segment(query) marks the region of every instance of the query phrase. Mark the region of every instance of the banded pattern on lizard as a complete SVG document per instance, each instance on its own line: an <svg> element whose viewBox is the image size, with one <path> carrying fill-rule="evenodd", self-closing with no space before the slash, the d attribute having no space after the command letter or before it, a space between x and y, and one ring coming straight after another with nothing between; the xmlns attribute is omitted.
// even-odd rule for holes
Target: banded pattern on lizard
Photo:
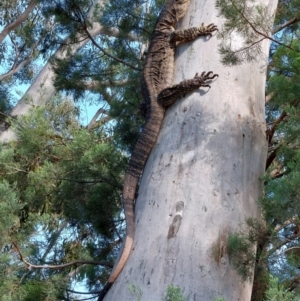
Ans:
<svg viewBox="0 0 300 301"><path fill-rule="evenodd" d="M111 274L107 283L99 296L98 301L101 301L122 270L132 250L135 230L134 209L135 196L138 182L144 168L147 159L156 141L164 116L166 108L182 95L190 92L201 87L211 87L206 83L219 75L210 72L204 72L200 75L196 74L192 79L186 80L172 86L174 71L174 57L177 42L184 42L191 41L200 36L209 36L218 29L214 24L186 29L187 30L176 30L174 29L179 19L184 16L190 4L190 0L168 0L166 3L159 16L152 35L143 70L141 82L142 93L146 112L146 121L144 125L140 136L135 146L126 171L123 190L123 202L126 221L126 235L122 253Z"/></svg>

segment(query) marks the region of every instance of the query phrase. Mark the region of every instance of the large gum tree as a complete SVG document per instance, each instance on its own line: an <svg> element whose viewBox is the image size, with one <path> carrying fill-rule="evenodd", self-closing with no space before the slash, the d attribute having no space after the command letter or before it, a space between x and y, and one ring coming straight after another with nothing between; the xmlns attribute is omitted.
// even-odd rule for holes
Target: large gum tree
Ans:
<svg viewBox="0 0 300 301"><path fill-rule="evenodd" d="M227 67L222 64L216 35L210 38L199 38L195 41L177 48L174 83L193 77L196 72L209 71L219 74L218 78L211 83L211 89L204 88L185 96L168 109L156 144L146 164L141 181L135 208L136 216L136 233L133 251L125 267L104 300L154 300L173 300L170 296L186 297L190 300L214 300L219 297L229 300L250 300L252 291L253 262L248 264L249 272L244 280L230 262L228 240L231 233L248 229L245 220L251 218L259 218L258 200L262 192L262 185L260 177L264 172L267 152L265 113L265 99L266 67L270 41L254 32L250 22L257 17L256 5L267 8L264 12L266 19L271 18L278 3L272 0L244 2L244 19L253 43L260 39L259 50L255 61ZM225 20L219 16L214 1L192 0L187 13L177 27L181 29L213 23L221 29ZM245 47L245 37L237 30L232 32L230 43L234 51ZM261 24L266 35L270 34L270 24ZM252 11L251 20L247 19L247 15ZM230 5L231 1L223 1Z"/></svg>

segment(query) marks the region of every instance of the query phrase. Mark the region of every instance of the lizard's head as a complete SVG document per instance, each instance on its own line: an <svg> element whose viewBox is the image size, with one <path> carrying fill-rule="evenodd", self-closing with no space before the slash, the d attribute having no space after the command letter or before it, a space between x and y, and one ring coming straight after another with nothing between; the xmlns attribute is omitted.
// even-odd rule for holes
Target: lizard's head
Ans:
<svg viewBox="0 0 300 301"><path fill-rule="evenodd" d="M170 2L173 2L173 13L175 13L176 17L176 22L185 15L186 11L190 4L190 0L174 0Z"/></svg>
<svg viewBox="0 0 300 301"><path fill-rule="evenodd" d="M166 24L173 26L174 28L179 19L183 17L185 14L188 7L190 3L190 0L168 0L166 4L162 12L161 11L162 21L168 23Z"/></svg>

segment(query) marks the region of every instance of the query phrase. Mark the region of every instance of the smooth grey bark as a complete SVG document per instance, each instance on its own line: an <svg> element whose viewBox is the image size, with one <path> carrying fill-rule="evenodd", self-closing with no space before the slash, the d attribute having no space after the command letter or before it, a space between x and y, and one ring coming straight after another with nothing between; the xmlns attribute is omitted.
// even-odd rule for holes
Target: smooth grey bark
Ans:
<svg viewBox="0 0 300 301"><path fill-rule="evenodd" d="M264 172L267 153L266 128L264 112L265 96L265 75L266 59L234 67L224 67L220 62L217 37L200 38L193 42L179 47L177 51L174 84L193 77L196 72L211 71L219 74L219 78L213 81L210 91L206 88L194 92L179 100L167 111L158 140L147 162L141 181L136 207L136 233L133 251L122 272L106 296L105 301L124 300L161 301L166 294L168 286L173 285L180 287L183 294L193 301L207 301L222 297L229 301L250 301L252 289L251 281L243 282L235 270L231 267L226 249L228 233L238 231L245 228L245 217L260 217L257 201L262 191L262 185L259 178ZM214 1L192 0L189 11L180 24L180 29L212 23L216 24L220 27L222 21L215 10ZM261 0L260 3L269 6L271 13L276 9L277 0ZM262 47L265 59L268 55L269 42L264 40ZM237 35L234 42L238 46L242 44L242 39Z"/></svg>

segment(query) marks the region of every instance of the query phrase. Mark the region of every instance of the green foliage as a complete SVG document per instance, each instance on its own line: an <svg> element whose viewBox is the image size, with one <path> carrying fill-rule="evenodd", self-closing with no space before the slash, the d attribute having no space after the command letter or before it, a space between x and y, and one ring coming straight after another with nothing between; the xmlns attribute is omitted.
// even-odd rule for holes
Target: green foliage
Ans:
<svg viewBox="0 0 300 301"><path fill-rule="evenodd" d="M93 46L93 51L88 47L84 47L75 54L64 59L53 59L54 69L57 75L54 83L57 89L62 90L73 95L76 100L87 96L86 91L90 88L99 102L109 110L109 117L114 120L114 139L119 148L130 152L139 134L141 126L144 120L140 114L139 108L142 101L140 89L140 71L142 68L142 62L141 58L143 50L137 46L136 36L140 40L148 40L156 19L158 8L156 7L150 9L151 14L145 14L145 7L139 3L134 1L113 0L106 2L105 6L95 11L94 16L94 20L100 22L103 27L108 31L112 28L119 31L118 38L109 38L105 35L101 35L94 38L96 43L106 50L111 55L118 58L121 62L103 54L102 50ZM133 65L135 69L128 67ZM92 82L92 87L88 84Z"/></svg>
<svg viewBox="0 0 300 301"><path fill-rule="evenodd" d="M292 48L299 51L292 50L282 46L278 47L272 58L273 71L268 82L268 91L274 93L274 98L272 99L272 103L278 106L285 106L290 103L294 104L293 103L297 98L299 91L299 85L297 84L299 81L300 59L299 55L300 45L299 41L294 41L290 44Z"/></svg>
<svg viewBox="0 0 300 301"><path fill-rule="evenodd" d="M92 103L102 106L105 117L95 123L92 129L88 130L82 127L78 108L73 103L57 95L55 100L50 101L45 108L34 106L30 115L8 120L17 134L18 141L0 146L0 183L3 194L0 207L2 219L0 224L3 255L0 259L3 274L0 295L16 300L58 300L73 281L85 281L90 290L99 290L99 281L104 284L110 271L108 267L118 251L124 229L124 217L122 213L121 194L123 176L128 156L124 157L120 150L131 151L139 133L143 119L138 112L141 99L139 80L142 63L141 57L145 48L141 41L147 42L164 0L153 1L147 9L143 2L117 0L107 1L104 7L96 6L92 16L88 14L93 1L88 0L48 1L40 0L28 18L10 34L16 47L4 40L0 47L0 63L8 71L16 55L15 49L21 50L19 60L29 58L28 64L0 83L0 111L5 114L9 111L10 87L17 82L30 84L40 68L41 58L50 61L56 74L54 81L55 88L77 102L89 97ZM30 1L1 1L1 27L10 24L23 12ZM95 37L95 44L89 42L74 55L72 51L73 43L86 39L86 28L90 30L93 22L100 22L109 35L102 34ZM26 264L20 261L20 256L30 264L41 266L45 264L56 266L76 260L101 260L107 262L107 266L95 265L73 266L59 269L41 269L33 267L27 270ZM63 60L51 56L58 47L67 50ZM102 52L101 47L112 56L117 57L118 62ZM6 269L10 269L12 277L5 280ZM113 27L115 37L111 37L110 32ZM57 283L55 276L61 277ZM65 284L62 288L58 282Z"/></svg>
<svg viewBox="0 0 300 301"><path fill-rule="evenodd" d="M183 295L180 287L172 285L169 285L167 289L167 291L166 295L163 300L164 301L184 301L188 300L187 297L186 297Z"/></svg>
<svg viewBox="0 0 300 301"><path fill-rule="evenodd" d="M10 91L9 93L9 89L8 85L5 84L0 81L0 122L3 122L6 117L11 109L12 108L11 103L12 97Z"/></svg>
<svg viewBox="0 0 300 301"><path fill-rule="evenodd" d="M227 249L231 265L236 269L238 273L241 277L243 281L252 280L255 263L258 263L258 258L262 264L263 258L263 254L261 253L260 246L266 238L263 224L255 219L249 218L246 220L247 226L247 231L243 230L239 232L229 233L228 238L228 242ZM256 251L255 246L259 245Z"/></svg>
<svg viewBox="0 0 300 301"><path fill-rule="evenodd" d="M23 209L23 205L19 203L18 192L15 184L10 185L5 179L0 184L0 214L1 218L0 223L0 244L2 245L6 243L9 237L11 230L19 227L20 219L22 215Z"/></svg>
<svg viewBox="0 0 300 301"><path fill-rule="evenodd" d="M286 290L284 286L281 284L280 284L278 279L272 276L270 276L270 285L266 293L266 301L274 301L272 300L281 301L292 301L296 300L294 295L290 292Z"/></svg>
<svg viewBox="0 0 300 301"><path fill-rule="evenodd" d="M21 188L21 198L33 212L63 212L82 222L89 222L95 224L107 223L107 220L103 221L98 217L93 219L90 215L96 208L106 207L111 203L111 214L114 215L113 207L118 208L119 197L115 190L119 185L118 178L126 163L114 147L106 138L103 133L92 133L81 128L76 119L76 111L70 102L52 103L46 108L37 108L33 110L32 115L21 118L16 121L14 126L20 142L14 149L4 148L1 155L3 171L7 173L6 179L13 183L17 181ZM80 212L84 207L86 211L86 217ZM108 219L108 215L103 208L103 213ZM21 173L13 173L15 169ZM77 217L73 215L78 211ZM88 193L89 198L85 199ZM105 204L101 204L105 200Z"/></svg>
<svg viewBox="0 0 300 301"><path fill-rule="evenodd" d="M15 294L28 294L28 300L59 300L61 292L65 290L70 280L63 278L77 266L64 269L56 276L55 270L44 269L43 276L48 280L36 282L35 269L28 273L25 266L21 267L16 259L21 256L33 264L45 264L56 265L77 260L109 260L117 229L122 225L123 220L120 216L121 202L120 198L122 177L126 161L103 131L97 129L93 132L81 127L78 121L78 111L71 102L58 99L45 106L34 108L30 114L12 121L18 140L0 147L0 208L1 220L0 224L1 244L4 248L0 263L3 270L12 269L14 278L0 285L0 293L21 279L26 279L21 289L16 290ZM92 288L102 273L107 274L106 270L95 265L92 272L89 267L78 272L78 279L82 280L89 274L89 284ZM37 231L42 231L43 235L37 238ZM31 297L40 294L39 298Z"/></svg>
<svg viewBox="0 0 300 301"><path fill-rule="evenodd" d="M255 257L254 251L254 247L241 233L239 234L229 234L228 239L228 252L231 264L232 264L242 278L243 281L250 280L253 275L253 269Z"/></svg>
<svg viewBox="0 0 300 301"><path fill-rule="evenodd" d="M27 18L18 26L12 30L0 44L0 61L2 69L1 72L4 75L9 72L13 72L6 76L4 80L6 85L9 83L16 83L16 81L20 81L23 83L30 83L35 76L38 65L37 60L51 51L56 40L55 35L53 35L51 26L44 26L44 24L49 24L49 22L42 13L44 1L37 1L37 4ZM1 7L1 24L2 28L11 25L22 14L29 4L29 1L11 1L3 0ZM20 66L21 68L16 68Z"/></svg>
<svg viewBox="0 0 300 301"><path fill-rule="evenodd" d="M269 125L270 156L272 160L266 175L263 179L265 183L265 194L261 201L262 208L271 233L271 244L268 253L269 264L272 275L278 278L284 291L290 289L293 294L299 294L299 290L295 284L298 278L299 260L297 250L299 243L298 233L300 208L299 203L300 198L299 189L300 169L299 136L300 132L299 92L299 59L298 24L294 24L281 32L283 41L291 47L280 46L273 46L271 50L270 64L271 68L268 77L267 91L272 97L271 101L267 106L267 121ZM299 1L291 1L288 3L280 2L276 22L278 24L293 14L297 16Z"/></svg>
<svg viewBox="0 0 300 301"><path fill-rule="evenodd" d="M43 64L48 60L52 63L56 75L54 84L58 92L62 91L71 99L78 101L88 97L103 108L105 118L96 122L92 129L86 129L80 123L80 113L72 101L67 101L57 93L56 98L48 103L46 107L34 107L29 115L7 120L16 133L18 140L0 146L0 230L1 234L0 277L0 294L3 300L64 300L67 288L77 281L85 281L89 289L96 290L105 282L110 271L109 266L119 249L124 228L124 217L120 198L124 171L128 158L120 150L131 151L139 133L143 119L138 112L141 99L139 80L142 63L141 57L145 48L140 41L146 42L151 34L158 13L164 1L155 1L146 9L145 4L138 1L108 1L104 7L95 7L92 18L88 13L93 1L88 0L48 1L40 0L27 19L14 29L0 45L0 60L3 74L27 59L24 66L0 82L0 110L3 115L10 111L11 91L14 84L31 83ZM15 21L31 1L2 1L0 5L1 24L2 28ZM100 22L109 34L95 37L95 44L89 43L74 55L72 51L73 43L87 39L85 28L91 29L93 22ZM93 264L62 266L76 260L105 261L105 265ZM57 48L68 50L63 60L52 57ZM118 62L103 53L96 43L102 47L111 55L119 58ZM111 28L120 33L115 37L109 37ZM61 266L59 269L39 268L46 264L50 266Z"/></svg>
<svg viewBox="0 0 300 301"><path fill-rule="evenodd" d="M270 284L269 282L270 274L268 270L266 254L261 254L262 249L260 244L258 244L256 259L253 285L251 299L253 301L261 301L265 300L266 294L266 292Z"/></svg>
<svg viewBox="0 0 300 301"><path fill-rule="evenodd" d="M284 20L289 20L294 18L298 18L300 17L299 10L299 0L284 1L280 0L278 4L277 11L276 10L275 26L283 23ZM292 24L284 29L283 33L291 33L296 32L297 29L299 29L299 25L297 21L296 23Z"/></svg>
<svg viewBox="0 0 300 301"><path fill-rule="evenodd" d="M264 7L251 0L216 0L216 7L219 12L219 15L226 19L219 33L218 37L222 40L219 47L219 50L222 56L222 62L226 65L235 65L240 64L245 61L254 61L259 56L261 56L261 45L257 42L263 39L265 35L271 32L273 21L267 6ZM241 42L237 43L237 36L239 37ZM235 41L232 38L234 37Z"/></svg>

